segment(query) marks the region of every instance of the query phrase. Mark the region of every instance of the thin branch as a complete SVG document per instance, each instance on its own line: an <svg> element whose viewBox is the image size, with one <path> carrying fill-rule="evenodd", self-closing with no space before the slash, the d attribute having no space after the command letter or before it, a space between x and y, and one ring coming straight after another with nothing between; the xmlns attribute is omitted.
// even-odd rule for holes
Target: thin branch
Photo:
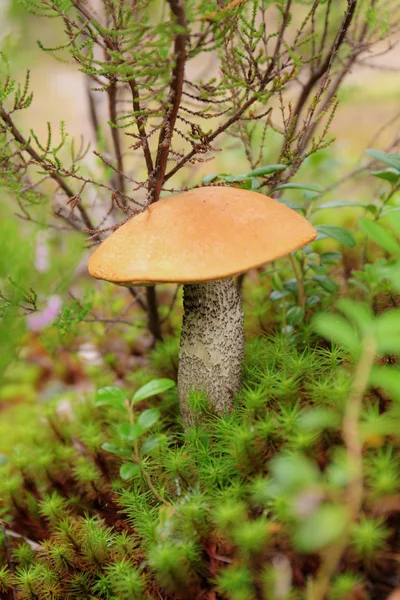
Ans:
<svg viewBox="0 0 400 600"><path fill-rule="evenodd" d="M86 75L85 80L85 89L89 107L90 118L95 137L97 143L99 144L100 140L100 125L94 95L91 89L91 84L90 77Z"/></svg>
<svg viewBox="0 0 400 600"><path fill-rule="evenodd" d="M300 307L304 310L305 306L306 299L304 286L304 282L301 271L292 253L289 254L289 259L292 265L292 266L297 284L298 292L298 298Z"/></svg>
<svg viewBox="0 0 400 600"><path fill-rule="evenodd" d="M376 341L372 337L364 339L362 354L355 371L353 384L347 403L343 420L342 436L346 449L348 464L350 471L350 482L347 487L346 494L346 504L349 510L349 517L350 523L356 520L362 505L363 497L363 482L362 443L360 433L360 416L364 394L367 389L370 375L377 353ZM347 546L350 530L348 524L335 545L327 550L324 558L317 572L316 576L307 593L307 600L324 600L329 590L331 580L338 568L342 556Z"/></svg>
<svg viewBox="0 0 400 600"><path fill-rule="evenodd" d="M180 28L184 30L177 34L175 38L174 49L175 65L172 73L168 103L169 108L165 116L162 128L160 132L155 168L154 173L154 178L150 178L149 185L149 201L152 203L158 200L163 185L165 181L165 173L167 165L168 157L178 111L181 103L185 66L187 54L186 51L186 44L188 36L186 18L183 0L167 0Z"/></svg>
<svg viewBox="0 0 400 600"><path fill-rule="evenodd" d="M148 137L146 133L145 124L145 116L137 116L136 123L145 159L147 169L149 178L154 169L153 162L150 150L148 141ZM141 109L140 102L138 87L136 81L133 79L128 81L132 96L133 112L139 113Z"/></svg>
<svg viewBox="0 0 400 600"><path fill-rule="evenodd" d="M328 28L330 19L329 18L331 9L332 1L333 0L328 0L326 8L325 16L324 21L324 28L319 47L320 59L317 59L318 63L320 63L322 59L322 53L325 46L326 41L328 32Z"/></svg>
<svg viewBox="0 0 400 600"><path fill-rule="evenodd" d="M344 40L354 15L357 4L357 0L348 0L348 7L344 16L336 37L324 61L316 71L312 73L309 79L305 85L301 93L294 111L293 118L299 119L298 118L315 84L324 76L324 82L321 86L321 93L323 90L327 82L327 78L334 59L336 56L338 51Z"/></svg>
<svg viewBox="0 0 400 600"><path fill-rule="evenodd" d="M178 284L175 289L175 291L166 315L165 315L161 321L161 325L162 324L167 321L171 314L177 300L178 294L180 288L180 284Z"/></svg>
<svg viewBox="0 0 400 600"><path fill-rule="evenodd" d="M128 287L129 292L131 295L138 303L143 310L147 312L147 306L140 295L135 288L131 287Z"/></svg>
<svg viewBox="0 0 400 600"><path fill-rule="evenodd" d="M123 319L117 318L105 318L94 316L90 319L82 319L82 322L89 323L95 323L116 324L121 324L126 325L131 327L135 324L130 320Z"/></svg>
<svg viewBox="0 0 400 600"><path fill-rule="evenodd" d="M72 0L72 3L76 10L81 13L90 24L99 34L108 49L115 49L113 39L105 33L104 29L101 25L95 18L93 14L88 10L87 6L78 0ZM91 33L90 37L101 47L104 48L104 47L99 39Z"/></svg>
<svg viewBox="0 0 400 600"><path fill-rule="evenodd" d="M355 168L327 187L321 192L320 196L321 196L339 187L357 175L371 169L372 165L377 161L372 160L362 166ZM393 125L396 121L400 119L400 113L398 113L392 117L374 133L367 145L367 147L373 147L382 132ZM392 143L388 147L384 148L386 152L390 152L396 149L400 141L400 137L396 137ZM360 158L361 161L362 156Z"/></svg>
<svg viewBox="0 0 400 600"><path fill-rule="evenodd" d="M122 203L126 205L125 192L125 182L123 158L121 146L120 131L117 125L117 83L114 79L107 88L108 99L111 128L111 132L117 165L116 173L118 184L118 191L121 192L122 198Z"/></svg>
<svg viewBox="0 0 400 600"><path fill-rule="evenodd" d="M37 164L39 164L60 187L70 199L77 196L55 169L54 165L45 161L32 147L22 135L15 125L9 113L2 107L0 109L0 115L15 139L17 141L22 145L24 151L26 151ZM89 229L93 229L93 224L86 210L82 204L78 204L77 208L85 224Z"/></svg>
<svg viewBox="0 0 400 600"><path fill-rule="evenodd" d="M288 24L290 18L291 0L287 0L285 10L282 21L277 40L275 47L273 56L269 64L269 66L263 78L261 85L262 89L266 86L272 73L278 59L282 43L285 30Z"/></svg>

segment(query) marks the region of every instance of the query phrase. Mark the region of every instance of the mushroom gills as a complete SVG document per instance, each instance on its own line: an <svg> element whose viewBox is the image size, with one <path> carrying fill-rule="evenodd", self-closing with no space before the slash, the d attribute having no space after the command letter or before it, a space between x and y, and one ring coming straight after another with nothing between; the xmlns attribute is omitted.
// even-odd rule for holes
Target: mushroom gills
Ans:
<svg viewBox="0 0 400 600"><path fill-rule="evenodd" d="M184 285L184 312L180 348L178 378L178 386L180 406L183 419L186 424L194 423L197 418L190 406L189 395L193 390L206 392L211 412L218 414L230 411L233 407L234 396L240 389L244 348L243 314L240 295L235 282L232 278Z"/></svg>

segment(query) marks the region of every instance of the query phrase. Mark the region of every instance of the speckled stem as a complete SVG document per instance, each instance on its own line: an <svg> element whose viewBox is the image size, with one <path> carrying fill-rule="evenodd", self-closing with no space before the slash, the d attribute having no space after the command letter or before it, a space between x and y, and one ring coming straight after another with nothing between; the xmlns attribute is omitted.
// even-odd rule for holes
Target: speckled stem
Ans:
<svg viewBox="0 0 400 600"><path fill-rule="evenodd" d="M178 386L181 413L185 424L191 424L194 420L194 416L188 404L188 396L191 390L203 390L207 395L212 412L221 413L232 410L234 394L239 390L241 382L244 344L243 315L240 296L234 280L230 278L198 284L184 285L184 312L179 361Z"/></svg>

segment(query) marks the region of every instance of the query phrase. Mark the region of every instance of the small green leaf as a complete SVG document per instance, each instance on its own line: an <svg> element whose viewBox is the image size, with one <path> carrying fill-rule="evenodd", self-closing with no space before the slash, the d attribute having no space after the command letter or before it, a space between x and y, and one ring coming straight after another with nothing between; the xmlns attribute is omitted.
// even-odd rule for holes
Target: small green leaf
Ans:
<svg viewBox="0 0 400 600"><path fill-rule="evenodd" d="M305 304L306 304L306 307L311 307L316 305L320 303L321 302L321 298L320 297L316 295L313 295L308 297Z"/></svg>
<svg viewBox="0 0 400 600"><path fill-rule="evenodd" d="M399 207L387 205L382 208L382 209L380 213L379 219L390 216L390 218L398 216L399 210L400 212L400 207Z"/></svg>
<svg viewBox="0 0 400 600"><path fill-rule="evenodd" d="M241 181L243 182L238 186L240 190L241 189L251 190L252 188L252 182L254 181L258 181L255 179L246 179L245 181Z"/></svg>
<svg viewBox="0 0 400 600"><path fill-rule="evenodd" d="M369 204L365 205L366 210L367 210L373 214L374 215L376 215L378 211L378 207L374 204Z"/></svg>
<svg viewBox="0 0 400 600"><path fill-rule="evenodd" d="M282 42L286 49L289 55L297 69L301 69L304 63L303 64L302 56L297 54L289 44L288 45L284 39Z"/></svg>
<svg viewBox="0 0 400 600"><path fill-rule="evenodd" d="M282 204L293 210L302 214L305 214L305 209L297 204L288 200L278 199L277 201L281 204Z"/></svg>
<svg viewBox="0 0 400 600"><path fill-rule="evenodd" d="M109 386L100 389L96 392L95 401L94 400L96 406L101 406L106 405L113 406L117 408L126 408L125 403L127 399L125 394L123 390L119 388L113 386Z"/></svg>
<svg viewBox="0 0 400 600"><path fill-rule="evenodd" d="M138 424L144 431L150 428L160 419L160 413L157 409L153 408L142 412L138 420Z"/></svg>
<svg viewBox="0 0 400 600"><path fill-rule="evenodd" d="M110 443L105 443L101 445L102 449L113 454L120 456L128 457L131 456L131 452L128 450L121 448L114 444Z"/></svg>
<svg viewBox="0 0 400 600"><path fill-rule="evenodd" d="M364 333L371 329L374 324L374 316L368 304L346 298L338 299L337 307L349 320L354 322L358 327L360 331Z"/></svg>
<svg viewBox="0 0 400 600"><path fill-rule="evenodd" d="M326 270L325 266L317 264L310 260L308 264L309 264L310 269L318 276L325 276Z"/></svg>
<svg viewBox="0 0 400 600"><path fill-rule="evenodd" d="M343 245L351 248L356 245L356 241L352 233L344 228L334 225L319 225L315 227L319 235L318 235L317 239L323 239L327 237L332 238L338 241Z"/></svg>
<svg viewBox="0 0 400 600"><path fill-rule="evenodd" d="M155 449L160 446L163 436L159 435L152 435L144 441L143 446L142 444L141 450L142 454L149 454Z"/></svg>
<svg viewBox="0 0 400 600"><path fill-rule="evenodd" d="M398 367L388 366L377 366L377 365L372 368L370 375L370 386L382 388L385 392L389 394L392 399L398 402L400 401L400 370Z"/></svg>
<svg viewBox="0 0 400 600"><path fill-rule="evenodd" d="M279 164L271 164L273 165L268 165L263 167L257 168L251 171L246 176L257 177L268 175L278 171L281 171L287 168L287 165Z"/></svg>
<svg viewBox="0 0 400 600"><path fill-rule="evenodd" d="M297 293L298 289L298 284L296 279L292 278L285 281L283 283L284 288L288 290L293 293Z"/></svg>
<svg viewBox="0 0 400 600"><path fill-rule="evenodd" d="M376 320L375 336L377 343L377 347L378 353L385 354L400 354L400 311L397 309L382 312Z"/></svg>
<svg viewBox="0 0 400 600"><path fill-rule="evenodd" d="M356 331L351 326L348 321L339 315L325 313L325 314L322 313L315 316L312 323L315 331L327 339L340 345L347 349L354 354L358 354L360 349L360 340Z"/></svg>
<svg viewBox="0 0 400 600"><path fill-rule="evenodd" d="M329 293L334 293L338 290L338 285L327 277L325 276L315 275L317 276L313 276L310 278L313 282L314 281L320 285L320 287Z"/></svg>
<svg viewBox="0 0 400 600"><path fill-rule="evenodd" d="M374 149L366 149L365 153L395 169L400 171L400 155L396 154L387 153L380 150Z"/></svg>
<svg viewBox="0 0 400 600"><path fill-rule="evenodd" d="M139 476L141 472L141 468L140 465L133 463L129 462L124 464L120 467L120 475L121 479L125 480L129 480L135 478Z"/></svg>
<svg viewBox="0 0 400 600"><path fill-rule="evenodd" d="M348 201L331 201L319 205L314 208L314 212L320 210L336 208L344 208L355 207L359 208L366 209L368 210L368 206L358 202Z"/></svg>
<svg viewBox="0 0 400 600"><path fill-rule="evenodd" d="M320 254L320 259L322 264L333 264L337 261L342 259L342 255L340 252L334 251L328 251Z"/></svg>
<svg viewBox="0 0 400 600"><path fill-rule="evenodd" d="M207 184L212 182L216 179L220 177L219 176L218 174L215 174L211 175L205 175L207 176L203 177L202 182L203 184Z"/></svg>
<svg viewBox="0 0 400 600"><path fill-rule="evenodd" d="M240 182L245 181L249 179L251 179L251 177L246 174L240 174L236 175L230 175L222 177L221 178L230 183L236 182Z"/></svg>
<svg viewBox="0 0 400 600"><path fill-rule="evenodd" d="M372 171L371 174L376 177L384 180L387 181L393 185L395 185L398 183L400 176L400 172L396 169L390 168L386 170L376 171Z"/></svg>
<svg viewBox="0 0 400 600"><path fill-rule="evenodd" d="M302 454L281 454L274 458L270 462L270 473L272 474L274 486L279 493L286 492L292 492L304 489L305 487L314 485L319 481L320 475L319 471L314 462L310 460Z"/></svg>
<svg viewBox="0 0 400 600"><path fill-rule="evenodd" d="M307 431L321 431L325 429L331 428L335 429L339 426L340 422L338 415L331 410L322 407L318 407L307 410L301 414L298 420L298 425L300 429Z"/></svg>
<svg viewBox="0 0 400 600"><path fill-rule="evenodd" d="M283 284L281 279L279 275L275 270L271 278L271 283L275 290L283 291Z"/></svg>
<svg viewBox="0 0 400 600"><path fill-rule="evenodd" d="M286 314L286 322L290 325L297 324L303 320L304 316L304 310L303 308L298 306L294 306L289 309Z"/></svg>
<svg viewBox="0 0 400 600"><path fill-rule="evenodd" d="M400 255L400 244L396 240L393 235L389 232L380 224L375 221L370 220L364 218L359 221L360 226L364 233L370 237L373 241L384 249L388 252L396 255Z"/></svg>
<svg viewBox="0 0 400 600"><path fill-rule="evenodd" d="M332 544L339 538L348 527L349 517L348 511L345 506L326 503L317 508L317 510L301 522L294 536L294 543L298 550L302 552L314 552Z"/></svg>
<svg viewBox="0 0 400 600"><path fill-rule="evenodd" d="M295 189L320 193L322 192L322 189L316 186L311 185L307 184L295 183L285 183L287 184L282 184L276 187L273 191L276 191L286 189Z"/></svg>
<svg viewBox="0 0 400 600"><path fill-rule="evenodd" d="M127 423L123 423L117 426L117 431L121 438L125 440L130 442L134 441L140 437L144 433L144 429L137 423L133 424Z"/></svg>
<svg viewBox="0 0 400 600"><path fill-rule="evenodd" d="M320 196L320 192L311 191L307 191L307 190L303 192L303 195L305 199L311 201L318 198Z"/></svg>
<svg viewBox="0 0 400 600"><path fill-rule="evenodd" d="M394 231L396 235L400 238L400 215L398 211L400 211L400 207L397 207L397 209L393 207L385 207L388 208L393 208L393 212L395 212L395 214L390 215L390 225L391 227Z"/></svg>
<svg viewBox="0 0 400 600"><path fill-rule="evenodd" d="M133 397L133 402L135 403L156 395L160 394L170 389L176 385L175 381L167 378L161 378L152 380L137 390Z"/></svg>
<svg viewBox="0 0 400 600"><path fill-rule="evenodd" d="M272 301L270 302L274 302L290 295L291 292L287 290L282 291L276 290L275 290L271 292L269 298Z"/></svg>

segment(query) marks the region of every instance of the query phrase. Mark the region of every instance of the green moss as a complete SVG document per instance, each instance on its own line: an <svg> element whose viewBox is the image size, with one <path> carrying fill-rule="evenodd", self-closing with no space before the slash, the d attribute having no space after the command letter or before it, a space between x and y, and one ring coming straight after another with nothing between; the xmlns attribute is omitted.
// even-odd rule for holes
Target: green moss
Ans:
<svg viewBox="0 0 400 600"><path fill-rule="evenodd" d="M55 405L45 406L31 420L31 433L22 438L0 473L0 506L9 527L18 527L27 538L40 545L37 550L18 538L8 538L17 570L14 576L4 567L1 586L18 584L22 598L33 598L37 588L43 598L140 598L157 588L170 595L196 594L201 589L219 590L223 597L236 599L257 597L257 590L266 587L266 598L281 575L271 557L291 549L285 560L313 571L315 563L308 552L323 552L343 530L332 522L345 519L340 499L346 488L349 475L339 435L345 392L351 363L344 370L342 354L319 347L316 340L305 350L279 334L256 339L246 347L245 381L233 413L220 418L205 414L202 424L182 432L177 424L170 428L177 404L175 389L162 393L162 401L147 399L138 414L156 404L161 414L156 430L144 434L144 439L163 434L151 453L141 455L141 467L135 479L127 482L119 479L119 468L135 448L126 440L123 453L109 453L101 447L106 443L121 449L119 434L122 412L116 406L94 405L90 396L83 402L72 402L69 414L60 415ZM369 447L364 457L365 478L365 506L398 489L398 465L395 449ZM386 524L368 516L353 528L349 546L364 560L365 568L380 556L385 540L390 540ZM333 584L332 599L346 584L345 578ZM301 584L290 583L288 595L301 593ZM335 396L330 386L334 380L340 385ZM318 531L318 545L312 533ZM327 500L330 494L336 503Z"/></svg>

